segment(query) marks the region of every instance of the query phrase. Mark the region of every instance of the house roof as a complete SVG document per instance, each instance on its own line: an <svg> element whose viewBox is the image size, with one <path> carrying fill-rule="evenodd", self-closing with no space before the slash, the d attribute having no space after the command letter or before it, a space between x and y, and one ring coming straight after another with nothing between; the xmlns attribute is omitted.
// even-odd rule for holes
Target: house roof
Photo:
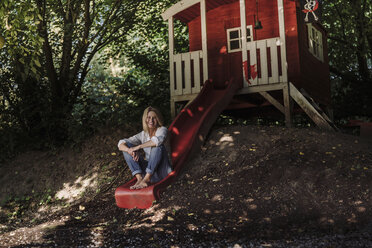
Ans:
<svg viewBox="0 0 372 248"><path fill-rule="evenodd" d="M163 19L166 20L173 16L175 18L180 20L181 21L186 23L190 21L199 16L200 16L200 1L202 0L181 0L167 9L162 15ZM229 4L240 0L206 0L206 11L208 11L218 7L222 5Z"/></svg>

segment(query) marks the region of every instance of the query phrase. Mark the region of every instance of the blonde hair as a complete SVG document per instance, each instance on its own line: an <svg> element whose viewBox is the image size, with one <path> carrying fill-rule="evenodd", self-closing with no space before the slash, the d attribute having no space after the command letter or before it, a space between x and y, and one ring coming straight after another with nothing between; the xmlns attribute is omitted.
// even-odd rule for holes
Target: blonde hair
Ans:
<svg viewBox="0 0 372 248"><path fill-rule="evenodd" d="M143 113L142 120L143 129L147 134L148 132L148 127L146 122L148 113L151 111L153 111L155 113L158 124L158 128L159 127L163 126L163 117L159 110L156 108L150 106L146 108Z"/></svg>

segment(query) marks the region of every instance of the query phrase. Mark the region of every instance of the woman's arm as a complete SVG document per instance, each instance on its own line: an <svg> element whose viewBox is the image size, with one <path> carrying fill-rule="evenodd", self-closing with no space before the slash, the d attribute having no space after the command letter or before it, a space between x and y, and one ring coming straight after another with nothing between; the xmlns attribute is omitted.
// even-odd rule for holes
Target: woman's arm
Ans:
<svg viewBox="0 0 372 248"><path fill-rule="evenodd" d="M138 161L139 157L137 152L133 148L129 148L126 144L125 142L124 142L119 145L119 150L125 152L126 152L130 155L131 155L134 161Z"/></svg>
<svg viewBox="0 0 372 248"><path fill-rule="evenodd" d="M153 141L156 146L159 146L165 142L168 133L168 129L165 127L163 126L159 128L156 131L155 135L151 137L151 141Z"/></svg>
<svg viewBox="0 0 372 248"><path fill-rule="evenodd" d="M165 140L167 136L168 129L162 126L157 129L154 136L152 136L150 140L141 144L137 145L138 146L133 147L134 151L145 148L149 147L153 147L162 145Z"/></svg>
<svg viewBox="0 0 372 248"><path fill-rule="evenodd" d="M121 150L124 149L125 149L125 147L129 148L126 146L127 141L128 142L135 146L136 145L138 145L142 143L142 141L143 131L129 138L124 138L126 139L119 140L118 145L119 150L123 151L127 151L125 150ZM125 146L123 147L121 147L121 146L124 142Z"/></svg>
<svg viewBox="0 0 372 248"><path fill-rule="evenodd" d="M131 148L128 149L130 150L137 151L137 150L149 147L153 147L156 146L156 143L151 140L150 140L146 142Z"/></svg>
<svg viewBox="0 0 372 248"><path fill-rule="evenodd" d="M128 152L129 147L127 146L125 142L121 142L123 143L120 143L118 147L120 151L127 152Z"/></svg>
<svg viewBox="0 0 372 248"><path fill-rule="evenodd" d="M118 145L118 149L121 151L126 152L130 155L132 156L135 161L138 161L139 158L138 153L133 150L133 148L128 147L126 143L127 142L131 143L132 145L136 145L141 144L141 138L143 134L143 131L127 139L123 139L119 141Z"/></svg>
<svg viewBox="0 0 372 248"><path fill-rule="evenodd" d="M127 146L127 153L131 155L132 156L134 161L138 161L139 158L138 153L137 151L144 148L149 147L156 146L156 144L152 141L150 140L142 144L138 145L134 147L133 147L128 148Z"/></svg>

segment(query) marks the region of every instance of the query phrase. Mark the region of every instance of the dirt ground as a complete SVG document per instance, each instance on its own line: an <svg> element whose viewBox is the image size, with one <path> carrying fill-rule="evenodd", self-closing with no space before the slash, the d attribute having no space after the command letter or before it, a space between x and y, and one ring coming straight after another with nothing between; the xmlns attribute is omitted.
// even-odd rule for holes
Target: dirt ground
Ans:
<svg viewBox="0 0 372 248"><path fill-rule="evenodd" d="M163 193L162 198L148 210L130 209L119 209L115 204L114 189L131 178L122 156L117 150L117 141L128 135L124 130L107 131L87 140L80 150L68 149L51 152L28 152L0 167L0 246L19 247L48 247L52 246L73 247L372 247L372 203L371 199L372 179L372 141L341 133L331 133L312 128L290 129L278 126L249 126L214 127L201 151L193 155L186 165L178 180Z"/></svg>

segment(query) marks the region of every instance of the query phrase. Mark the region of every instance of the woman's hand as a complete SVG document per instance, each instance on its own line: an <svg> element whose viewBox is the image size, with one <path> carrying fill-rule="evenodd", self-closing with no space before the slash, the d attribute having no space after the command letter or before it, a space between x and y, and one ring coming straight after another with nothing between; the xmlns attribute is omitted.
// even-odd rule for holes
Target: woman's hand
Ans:
<svg viewBox="0 0 372 248"><path fill-rule="evenodd" d="M134 161L138 161L139 158L138 153L137 151L142 148L139 147L141 146L137 146L129 148L128 149L127 153L132 156L132 157Z"/></svg>

